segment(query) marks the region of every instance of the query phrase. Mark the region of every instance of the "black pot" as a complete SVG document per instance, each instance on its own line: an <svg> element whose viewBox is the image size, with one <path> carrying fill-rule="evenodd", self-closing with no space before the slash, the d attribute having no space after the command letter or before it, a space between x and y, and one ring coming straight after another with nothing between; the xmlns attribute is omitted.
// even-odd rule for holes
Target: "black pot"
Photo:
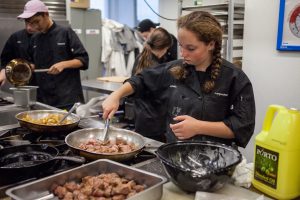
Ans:
<svg viewBox="0 0 300 200"><path fill-rule="evenodd" d="M188 192L205 191L212 192L224 186L224 184L228 182L237 164L241 162L242 156L238 150L230 146L218 143L210 142L176 142L163 145L158 148L157 155L163 164L165 170L172 182L184 191Z"/></svg>
<svg viewBox="0 0 300 200"><path fill-rule="evenodd" d="M31 144L29 145L22 145L16 146L0 149L0 174L1 178L0 181L0 185L8 184L33 177L37 177L43 174L51 174L55 168L56 162L59 160L69 160L78 163L83 164L86 160L82 157L78 157L58 156L59 152L57 148L46 145Z"/></svg>

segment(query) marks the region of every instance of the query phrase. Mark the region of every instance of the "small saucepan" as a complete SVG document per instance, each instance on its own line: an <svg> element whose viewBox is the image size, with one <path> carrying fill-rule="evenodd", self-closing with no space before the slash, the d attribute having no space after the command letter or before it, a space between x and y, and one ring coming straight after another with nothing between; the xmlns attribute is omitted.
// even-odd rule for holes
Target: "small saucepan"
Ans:
<svg viewBox="0 0 300 200"><path fill-rule="evenodd" d="M118 161L124 161L133 158L145 148L145 144L143 136L142 136L137 133L128 130L115 128L111 127L108 136L107 140L114 140L119 139L124 141L129 144L134 144L136 148L133 151L124 153L96 153L84 150L79 147L79 145L86 142L89 140L102 138L104 132L104 128L88 128L75 131L67 135L65 139L65 143L74 151L80 155L90 160L104 159L108 159Z"/></svg>
<svg viewBox="0 0 300 200"><path fill-rule="evenodd" d="M47 173L51 174L55 169L56 162L59 160L66 160L74 162L81 164L85 163L85 158L81 157L58 156L59 152L55 147L49 146L45 144L40 145L38 144L30 144L26 145L22 145L9 147L0 149L0 174L1 178L0 180L0 184L7 184L13 182L17 179L22 179L28 177L36 177L40 175L39 173Z"/></svg>
<svg viewBox="0 0 300 200"><path fill-rule="evenodd" d="M16 86L23 86L28 84L32 76L32 73L35 72L46 72L50 70L48 69L32 69L31 65L27 60L19 58L18 58L10 61L6 66L5 71L7 80L11 83Z"/></svg>

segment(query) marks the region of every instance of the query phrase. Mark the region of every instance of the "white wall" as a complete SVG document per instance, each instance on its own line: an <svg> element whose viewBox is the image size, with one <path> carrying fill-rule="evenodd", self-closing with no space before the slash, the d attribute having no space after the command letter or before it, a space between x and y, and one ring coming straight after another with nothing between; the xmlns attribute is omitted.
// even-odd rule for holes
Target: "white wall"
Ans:
<svg viewBox="0 0 300 200"><path fill-rule="evenodd" d="M160 0L159 3L159 13L164 17L172 19L178 19L178 7L177 0ZM160 26L164 28L174 35L177 39L177 35L176 22L175 20L174 21L166 20L162 18L159 19L160 23Z"/></svg>
<svg viewBox="0 0 300 200"><path fill-rule="evenodd" d="M254 134L246 149L241 149L242 152L246 157L249 162L253 162L254 144L254 139L256 134L260 132L267 107L271 104L277 104L289 107L300 108L300 52L280 52L276 50L277 29L279 6L279 0L245 0L244 40L243 61L243 69L251 80L253 85L256 102L256 125ZM162 0L160 3L160 12L169 17L176 17L178 14L178 1L170 0ZM176 36L176 23L163 20L161 20L161 26L166 28ZM191 0L185 0L184 2L191 2Z"/></svg>

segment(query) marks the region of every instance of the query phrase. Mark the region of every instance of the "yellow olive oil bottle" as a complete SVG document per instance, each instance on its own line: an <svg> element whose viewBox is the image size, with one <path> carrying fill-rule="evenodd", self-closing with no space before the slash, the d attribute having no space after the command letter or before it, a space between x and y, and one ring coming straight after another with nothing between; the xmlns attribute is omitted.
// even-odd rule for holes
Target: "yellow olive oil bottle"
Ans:
<svg viewBox="0 0 300 200"><path fill-rule="evenodd" d="M292 199L300 196L300 111L293 109L287 109L286 107L277 105L269 105L263 124L262 131L255 137L254 168L254 175L252 183L254 187L268 195L278 199Z"/></svg>

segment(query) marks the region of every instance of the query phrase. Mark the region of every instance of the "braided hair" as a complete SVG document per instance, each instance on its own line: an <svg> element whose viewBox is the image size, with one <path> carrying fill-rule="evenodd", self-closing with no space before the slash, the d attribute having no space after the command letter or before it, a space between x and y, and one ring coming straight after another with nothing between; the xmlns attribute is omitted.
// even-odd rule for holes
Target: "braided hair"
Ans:
<svg viewBox="0 0 300 200"><path fill-rule="evenodd" d="M202 90L207 93L210 93L214 89L216 81L220 74L220 70L222 63L221 55L222 39L222 35L223 33L221 25L215 17L207 12L203 11L196 11L184 16L183 16L178 20L177 24L178 28L184 28L194 33L198 40L204 42L207 46L211 42L215 42L215 47L212 53L212 60L210 73L208 78L202 86ZM170 71L173 76L177 79L186 79L187 71L183 64L183 66L177 66L173 67Z"/></svg>
<svg viewBox="0 0 300 200"><path fill-rule="evenodd" d="M155 29L147 40L144 46L144 48L140 55L138 64L136 70L135 74L139 73L144 69L154 65L155 64L153 59L152 58L152 51L155 50L162 50L171 46L172 46L172 38L169 32L163 28L159 27Z"/></svg>

